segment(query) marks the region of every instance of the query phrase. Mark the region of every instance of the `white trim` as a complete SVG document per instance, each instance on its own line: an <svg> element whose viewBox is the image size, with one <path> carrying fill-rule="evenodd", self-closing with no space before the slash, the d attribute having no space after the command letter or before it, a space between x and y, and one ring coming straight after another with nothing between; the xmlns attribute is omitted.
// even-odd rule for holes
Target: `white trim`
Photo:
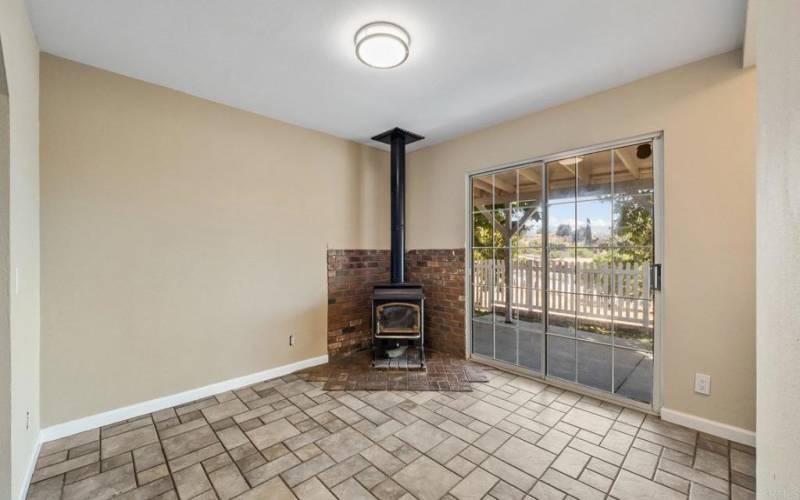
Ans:
<svg viewBox="0 0 800 500"><path fill-rule="evenodd" d="M235 378L171 395L143 402L55 425L47 427L41 430L39 442L43 443L124 420L207 397L227 391L285 375L306 368L323 364L328 362L328 354L307 359L244 376Z"/></svg>
<svg viewBox="0 0 800 500"><path fill-rule="evenodd" d="M664 345L667 306L666 295L667 288L665 279L667 266L666 261L665 243L666 229L665 216L666 212L665 207L666 198L665 194L664 131L660 131L652 140L654 167L654 215L655 219L654 234L654 257L653 264L661 264L660 290L654 291L653 302L655 308L654 341L653 389L652 406L653 411L659 412L663 406L664 385L665 381L664 372L665 362L663 345Z"/></svg>
<svg viewBox="0 0 800 500"><path fill-rule="evenodd" d="M472 200L471 177L468 173L465 177L465 198L466 202L465 219L465 238L464 242L465 256L465 272L464 287L465 307L464 311L465 339L465 358L470 359L472 351L471 318L473 300L472 297L472 243L473 239L472 230Z"/></svg>
<svg viewBox="0 0 800 500"><path fill-rule="evenodd" d="M41 432L37 435L37 440L34 447L32 455L30 456L28 465L19 494L19 500L26 500L27 495L32 477L35 470L35 466L43 442Z"/></svg>
<svg viewBox="0 0 800 500"><path fill-rule="evenodd" d="M661 416L662 420L676 424L742 444L755 447L756 445L756 433L752 431L720 422L666 408L661 408Z"/></svg>

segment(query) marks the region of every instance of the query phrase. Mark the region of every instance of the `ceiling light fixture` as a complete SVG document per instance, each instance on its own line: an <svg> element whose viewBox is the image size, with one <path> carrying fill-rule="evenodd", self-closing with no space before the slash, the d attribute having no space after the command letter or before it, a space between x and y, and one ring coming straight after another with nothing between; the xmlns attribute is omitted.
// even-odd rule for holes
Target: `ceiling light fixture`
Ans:
<svg viewBox="0 0 800 500"><path fill-rule="evenodd" d="M356 57L363 63L373 68L384 69L394 68L404 63L409 55L410 37L407 31L398 25L388 22L381 21L366 24L357 31L354 40Z"/></svg>

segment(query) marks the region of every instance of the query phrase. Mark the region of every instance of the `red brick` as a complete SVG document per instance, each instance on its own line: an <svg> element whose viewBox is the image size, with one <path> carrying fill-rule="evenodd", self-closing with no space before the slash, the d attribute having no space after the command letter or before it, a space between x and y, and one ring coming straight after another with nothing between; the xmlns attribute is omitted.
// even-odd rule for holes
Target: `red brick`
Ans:
<svg viewBox="0 0 800 500"><path fill-rule="evenodd" d="M340 356L371 346L371 295L374 284L389 282L390 251L386 250L328 250L328 347L331 358ZM425 325L426 345L434 349L450 353L460 357L464 355L465 343L464 317L465 313L464 288L464 276L465 253L463 249L447 250L412 250L406 254L406 281L422 283L426 294L426 310Z"/></svg>

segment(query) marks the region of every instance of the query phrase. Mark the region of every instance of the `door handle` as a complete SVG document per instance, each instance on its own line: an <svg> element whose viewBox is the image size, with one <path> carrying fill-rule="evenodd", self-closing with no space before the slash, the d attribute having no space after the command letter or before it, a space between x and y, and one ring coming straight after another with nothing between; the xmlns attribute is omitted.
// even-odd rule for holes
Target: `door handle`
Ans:
<svg viewBox="0 0 800 500"><path fill-rule="evenodd" d="M652 264L650 267L650 287L652 290L661 291L662 286L661 277L661 272L662 264Z"/></svg>

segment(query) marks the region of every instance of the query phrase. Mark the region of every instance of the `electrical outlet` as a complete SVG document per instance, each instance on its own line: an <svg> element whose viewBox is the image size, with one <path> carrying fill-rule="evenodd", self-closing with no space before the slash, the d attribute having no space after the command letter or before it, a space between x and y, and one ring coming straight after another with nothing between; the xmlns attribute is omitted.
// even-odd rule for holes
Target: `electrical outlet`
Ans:
<svg viewBox="0 0 800 500"><path fill-rule="evenodd" d="M710 375L700 373L696 373L695 380L695 385L694 389L696 393L706 395L710 395Z"/></svg>
<svg viewBox="0 0 800 500"><path fill-rule="evenodd" d="M26 430L29 430L30 428L30 410L26 411Z"/></svg>
<svg viewBox="0 0 800 500"><path fill-rule="evenodd" d="M289 337L289 344L290 346L294 346L295 338L294 334L291 334Z"/></svg>

